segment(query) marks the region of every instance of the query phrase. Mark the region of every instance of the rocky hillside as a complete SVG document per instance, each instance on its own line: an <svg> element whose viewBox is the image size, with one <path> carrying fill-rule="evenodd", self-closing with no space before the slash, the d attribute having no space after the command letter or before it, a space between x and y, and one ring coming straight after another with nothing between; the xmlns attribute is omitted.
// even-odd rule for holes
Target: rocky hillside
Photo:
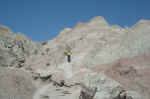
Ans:
<svg viewBox="0 0 150 99"><path fill-rule="evenodd" d="M17 33L13 33L13 31L6 27L0 26L0 92L0 99L10 99L10 97L13 99L80 99L150 99L150 82L149 78L150 70L150 61L149 63L150 56L149 52L150 48L150 20L141 20L136 24L130 28L122 28L116 25L109 25L102 16L98 16L85 23L80 22L73 28L66 28L60 32L58 36L52 40L46 41L40 44L30 40L24 35ZM71 60L69 64L67 60L67 57L64 53L69 50L72 50Z"/></svg>
<svg viewBox="0 0 150 99"><path fill-rule="evenodd" d="M26 60L26 57L30 57L28 56L33 55L38 53L40 48L40 44L38 44L30 40L24 35L18 33L14 34L13 33L9 28L2 26L0 26L0 65L5 67L9 67L13 66L18 67L22 67L24 64Z"/></svg>

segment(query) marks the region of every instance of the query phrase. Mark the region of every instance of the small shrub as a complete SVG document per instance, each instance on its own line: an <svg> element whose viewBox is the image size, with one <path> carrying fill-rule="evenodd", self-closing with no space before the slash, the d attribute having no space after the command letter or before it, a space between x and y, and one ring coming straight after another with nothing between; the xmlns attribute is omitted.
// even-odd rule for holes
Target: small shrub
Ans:
<svg viewBox="0 0 150 99"><path fill-rule="evenodd" d="M46 66L50 66L50 63L47 63Z"/></svg>

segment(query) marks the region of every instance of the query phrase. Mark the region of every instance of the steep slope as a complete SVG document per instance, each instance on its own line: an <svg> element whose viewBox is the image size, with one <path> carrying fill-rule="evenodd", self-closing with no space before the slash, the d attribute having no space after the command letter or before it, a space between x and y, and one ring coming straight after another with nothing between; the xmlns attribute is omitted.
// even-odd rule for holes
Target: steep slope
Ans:
<svg viewBox="0 0 150 99"><path fill-rule="evenodd" d="M25 36L20 34L15 34L9 29L3 26L0 27L0 65L3 69L16 70L17 66L19 72L17 75L22 72L23 74L18 77L24 78L24 74L29 76L25 81L25 89L30 84L32 89L30 94L27 93L23 99L49 99L53 97L57 99L88 99L108 99L122 99L120 94L126 95L130 99L145 99L143 98L149 99L149 90L145 88L144 92L143 94L141 90L145 87L141 87L141 85L146 84L146 88L149 82L145 83L147 81L144 75L150 72L148 68L146 72L144 67L149 68L149 65L146 66L147 61L144 61L145 64L140 64L144 69L140 68L137 70L141 72L142 77L137 77L134 69L138 63L133 66L124 65L118 66L118 60L125 59L131 59L132 62L136 56L139 56L149 52L150 46L149 39L150 23L146 20L142 20L131 28L122 28L116 25L111 26L107 23L103 17L98 16L85 23L81 22L77 24L75 28L66 28L60 32L59 36L51 40L47 41L40 44L34 42L30 40ZM65 51L72 49L71 62L69 63L67 62L67 58L65 54ZM15 93L13 93L6 88L1 86L2 90L7 89L6 93L12 93L10 96L15 96L18 94L20 95L19 91L15 90ZM135 78L145 80L142 82L141 80L138 84L131 81L130 76ZM122 73L130 72L131 68L131 72L127 77L123 75L119 75L120 71ZM129 88L127 85L130 84L134 84L136 88ZM8 78L12 76L11 82L16 75L17 74L13 73ZM4 82L0 80L0 84L4 84ZM120 80L126 79L125 83ZM26 89L22 90L24 92L28 91ZM132 91L136 91L136 89L140 94ZM5 80L5 77L0 77ZM14 85L10 83L9 86ZM4 94L0 95L3 97ZM2 73L0 76L4 74ZM142 96L141 98L140 93Z"/></svg>
<svg viewBox="0 0 150 99"><path fill-rule="evenodd" d="M149 22L140 22L131 28L122 28L118 26L114 25L113 26L109 26L103 17L96 17L86 23L78 23L76 27L72 29L71 28L67 28L61 31L59 36L52 40L44 42L43 44L42 55L34 56L30 59L30 57L26 64L30 64L32 69L37 73L41 75L44 73L48 73L46 75L55 74L54 71L61 71L65 78L59 77L56 79L63 79L67 81L69 79L73 79L77 74L84 73L88 73L90 68L91 69L97 66L97 65L102 66L100 65L105 66L105 65L115 63L118 59L123 58L130 58L139 55L144 54L144 53L149 51L149 36L150 38L149 31L150 27ZM72 59L71 63L68 63L66 58L68 58L63 53L69 49L73 50L72 51ZM111 68L111 66L108 65L108 68Z"/></svg>
<svg viewBox="0 0 150 99"><path fill-rule="evenodd" d="M41 46L36 43L35 43L27 38L25 35L20 34L16 33L18 34L13 34L13 32L9 29L3 26L0 26L0 54L1 52L0 56L1 60L0 65L3 66L9 66L22 67L24 64L26 60L26 57L28 57L33 54L37 54L39 50L40 47Z"/></svg>
<svg viewBox="0 0 150 99"><path fill-rule="evenodd" d="M140 28L142 29L138 30L131 28L121 28L118 26L109 26L106 22L103 17L96 17L86 23L78 23L76 27L72 29L68 28L61 31L59 36L52 40L44 42L43 44L42 55L34 56L34 57L30 59L29 58L27 63L31 63L32 67L33 68L38 69L37 67L47 70L52 67L61 67L61 65L65 64L67 65L66 55L65 57L64 52L69 48L73 49L72 50L72 60L71 64L69 64L73 67L71 68L78 71L80 67L87 68L91 68L91 66L94 66L98 64L104 64L111 63L116 60L122 57L132 57L138 55L139 53L143 53L149 50L149 39L150 35L149 34L149 25L146 23L146 26ZM36 57L43 57L38 60L39 58L36 59ZM45 64L49 64L48 66Z"/></svg>
<svg viewBox="0 0 150 99"><path fill-rule="evenodd" d="M124 33L121 28L111 27L105 22L104 18L100 17L98 17L93 19L87 23L85 23L81 26L78 26L73 29L64 30L63 33L61 31L59 36L53 40L47 41L47 44L43 45L43 54L46 54L40 56L43 57L40 62L47 60L49 60L50 64L50 66L61 66L61 64L67 64L66 57L64 54L65 51L69 48L71 48L73 53L72 54L72 60L71 64L75 69L79 67L87 67L92 66L98 64L101 60L101 63L106 63L114 60L119 56L115 55L114 56L114 51L120 46L121 38L124 34L122 33ZM36 65L38 65L34 63L35 62L32 62Z"/></svg>
<svg viewBox="0 0 150 99"><path fill-rule="evenodd" d="M0 26L0 99L32 99L34 93L36 89L35 86L32 81L32 75L20 68L25 67L25 65L26 59L31 55L37 54L39 51L40 45L39 45L28 39L25 35L19 34L15 34L8 28L4 26ZM19 68L21 69L16 69Z"/></svg>
<svg viewBox="0 0 150 99"><path fill-rule="evenodd" d="M108 76L117 81L123 86L127 89L129 90L133 90L143 95L147 99L149 99L150 92L149 88L150 89L149 85L150 85L149 75L150 73L150 65L149 58L150 60L150 55L149 53L145 53L145 54L140 55L130 58L122 58L110 64L102 64L94 66L92 69L95 72L99 72L97 73L103 72Z"/></svg>

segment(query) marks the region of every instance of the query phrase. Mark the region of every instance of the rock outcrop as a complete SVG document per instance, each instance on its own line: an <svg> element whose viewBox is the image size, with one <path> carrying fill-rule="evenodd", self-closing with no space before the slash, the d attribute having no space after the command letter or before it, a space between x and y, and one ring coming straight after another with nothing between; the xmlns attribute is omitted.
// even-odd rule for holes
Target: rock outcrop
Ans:
<svg viewBox="0 0 150 99"><path fill-rule="evenodd" d="M3 66L8 66L6 67L11 66L22 67L24 64L26 60L26 57L30 57L28 56L36 54L39 52L40 44L35 43L27 38L26 36L18 33L16 34L12 34L12 32L10 33L11 30L3 27L1 25L0 30L0 54L1 52L0 56L1 60L0 61L1 61L0 65Z"/></svg>
<svg viewBox="0 0 150 99"><path fill-rule="evenodd" d="M9 99L8 96L12 97L15 99L148 99L150 98L149 94L150 94L149 86L150 84L148 76L150 72L149 59L150 55L148 54L150 49L150 33L149 35L150 27L150 22L147 20L142 20L130 28L122 28L116 25L111 26L107 23L103 17L99 16L92 19L88 22L83 23L81 22L77 24L75 28L66 28L60 32L58 36L52 40L46 41L42 43L36 43L30 40L24 35L16 33L13 33L13 31L6 27L0 26L0 67L2 71L9 72L7 76L0 72L0 78L4 80L0 80L0 99ZM68 50L72 50L71 60L70 64L67 61L67 57L64 53ZM16 77L20 79L16 81L21 85L17 87L19 89L14 89L13 84ZM10 83L6 84L4 83L7 79ZM29 75L25 78L24 75ZM14 74L13 72L17 70ZM23 93L25 93L23 97Z"/></svg>

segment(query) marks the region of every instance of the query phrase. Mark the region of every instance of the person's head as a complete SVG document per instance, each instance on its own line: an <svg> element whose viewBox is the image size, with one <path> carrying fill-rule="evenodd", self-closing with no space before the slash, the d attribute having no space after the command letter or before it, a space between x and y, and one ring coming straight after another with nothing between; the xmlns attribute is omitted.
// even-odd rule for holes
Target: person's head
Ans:
<svg viewBox="0 0 150 99"><path fill-rule="evenodd" d="M71 51L71 47L68 45L66 45L66 49L67 51Z"/></svg>

